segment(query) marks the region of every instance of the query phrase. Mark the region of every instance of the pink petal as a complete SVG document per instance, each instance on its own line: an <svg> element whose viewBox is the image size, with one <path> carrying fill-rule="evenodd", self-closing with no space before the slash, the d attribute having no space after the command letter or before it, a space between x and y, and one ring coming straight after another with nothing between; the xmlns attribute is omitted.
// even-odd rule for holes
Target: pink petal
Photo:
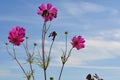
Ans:
<svg viewBox="0 0 120 80"><path fill-rule="evenodd" d="M39 7L40 10L45 10L46 8L45 4L41 4Z"/></svg>
<svg viewBox="0 0 120 80"><path fill-rule="evenodd" d="M52 8L52 4L48 3L50 4L47 4L47 8L48 10Z"/></svg>
<svg viewBox="0 0 120 80"><path fill-rule="evenodd" d="M37 12L38 15L42 15L43 11L39 10Z"/></svg>
<svg viewBox="0 0 120 80"><path fill-rule="evenodd" d="M57 14L57 9L56 8L52 8L50 11L50 13Z"/></svg>

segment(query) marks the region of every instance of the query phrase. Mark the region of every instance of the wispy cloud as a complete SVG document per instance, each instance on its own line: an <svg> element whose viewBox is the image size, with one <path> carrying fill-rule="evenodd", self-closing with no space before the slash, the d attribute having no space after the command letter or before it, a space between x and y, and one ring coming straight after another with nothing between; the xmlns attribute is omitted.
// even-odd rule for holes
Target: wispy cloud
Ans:
<svg viewBox="0 0 120 80"><path fill-rule="evenodd" d="M119 10L109 7L95 3L89 2L80 2L74 3L76 2L72 3L74 2L70 2L62 4L63 8L64 10L65 8L65 12L66 11L70 14L74 16L80 16L81 14L85 14L88 13L86 14L91 13L107 13L107 15L118 15L119 11Z"/></svg>
<svg viewBox="0 0 120 80"><path fill-rule="evenodd" d="M116 66L115 67L107 66L78 66L78 68L82 68L93 69L100 69L113 70L120 70L120 67Z"/></svg>
<svg viewBox="0 0 120 80"><path fill-rule="evenodd" d="M64 9L69 13L73 15L77 15L77 16L84 13L90 13L88 12L92 13L96 13L105 11L106 9L104 6L92 3L86 2L79 2L75 3L71 2L73 3L68 2L70 3L64 3L63 6L64 8L62 9Z"/></svg>
<svg viewBox="0 0 120 80"><path fill-rule="evenodd" d="M8 61L4 61L3 60L4 64L0 63L2 64L0 67L0 78L1 80L4 79L2 80L9 79L20 78L24 76L20 73L19 72L18 68L19 70L19 68L16 63L13 63L15 62L11 59ZM17 72L17 73L14 72L18 71Z"/></svg>
<svg viewBox="0 0 120 80"><path fill-rule="evenodd" d="M100 32L97 33L97 35L101 37L102 39L106 39L109 40L107 39L115 41L118 40L116 41L120 40L120 29L112 29L112 30L111 32L111 28L110 30L104 30Z"/></svg>
<svg viewBox="0 0 120 80"><path fill-rule="evenodd" d="M5 69L6 70L2 70L4 69L0 70L0 79L8 77L6 78L14 78L12 79L16 78L20 78L21 76L21 74L17 74L12 72L12 71Z"/></svg>
<svg viewBox="0 0 120 80"><path fill-rule="evenodd" d="M67 64L68 65L74 67L71 65L77 66L88 65L87 61L88 62L89 61L93 62L92 61L102 60L113 59L118 57L119 55L120 57L119 49L120 51L120 42L113 41L101 40L91 39L87 39L86 41L86 45L85 49L84 49L80 51L74 50L73 49L72 54L70 58L70 59ZM62 52L61 54L62 50L61 52L58 52L58 48L53 49L55 50L54 53L55 51L54 55L57 55L54 57L57 57L53 60L55 60L53 64L54 65L60 65L57 63L60 63L60 55L62 55ZM59 44L59 48L65 45L63 45L63 44ZM57 46L56 44L53 46ZM59 43L58 41L57 45ZM113 47L114 45L114 49Z"/></svg>
<svg viewBox="0 0 120 80"><path fill-rule="evenodd" d="M0 16L0 21L6 22L9 21L10 22L14 22L15 24L15 22L28 23L29 24L30 23L35 24L39 24L40 22L39 23L39 18L35 17L27 16L19 16L15 15L13 16L9 15L11 16L8 15L6 16Z"/></svg>

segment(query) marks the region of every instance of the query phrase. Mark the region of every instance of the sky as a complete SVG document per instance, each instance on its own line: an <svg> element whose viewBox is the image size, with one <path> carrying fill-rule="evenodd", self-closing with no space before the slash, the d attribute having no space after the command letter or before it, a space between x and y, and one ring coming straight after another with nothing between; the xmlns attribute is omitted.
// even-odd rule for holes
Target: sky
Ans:
<svg viewBox="0 0 120 80"><path fill-rule="evenodd" d="M44 20L40 17L42 16L37 15L38 6L43 3L46 4L51 2L54 8L55 6L58 10L57 18L53 20L49 23L47 24L51 24L51 26L48 32L56 30L57 34L58 34L55 42L53 46L51 62L49 67L47 71L48 72L47 76L48 80L50 76L54 76L54 80L57 80L60 70L61 66L60 57L62 54L62 49L64 49L65 45L65 39L64 32L68 30L68 40L69 44L68 49L72 47L70 43L72 38L72 37L80 35L84 37L85 41L85 48L78 51L75 49L73 49L72 53L67 63L64 68L61 80L86 80L87 73L88 74L92 74L96 73L105 80L116 80L120 79L120 14L120 4L119 6L120 1L118 0L64 0L59 0L61 1L53 0L4 0L0 0L0 37L1 35L0 42L0 80L25 80L24 76L18 65L16 63L7 53L4 43L4 42L8 42L8 33L11 29L13 26L17 26L18 25L24 27L26 30L26 35L30 37L29 43L30 47L29 48L31 49L35 41L36 42L38 43L40 48L41 34L41 30ZM20 61L25 68L27 68L27 65L23 63L25 63L25 54L23 46L19 46L21 47L16 47L17 53L17 55ZM35 65L35 74L36 80L43 80L43 73L41 68ZM47 45L49 45L51 41L47 37L46 44L46 50L50 47ZM12 50L11 45L10 43L10 50Z"/></svg>

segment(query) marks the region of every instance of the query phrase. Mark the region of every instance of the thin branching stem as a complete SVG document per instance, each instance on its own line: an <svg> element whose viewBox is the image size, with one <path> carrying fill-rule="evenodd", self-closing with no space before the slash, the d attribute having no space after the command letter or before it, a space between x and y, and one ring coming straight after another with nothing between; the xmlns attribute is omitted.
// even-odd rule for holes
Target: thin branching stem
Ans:
<svg viewBox="0 0 120 80"><path fill-rule="evenodd" d="M71 48L65 60L65 62L63 62L60 73L58 80L62 79L61 78L61 77L63 70L65 64L70 56L71 52L73 48Z"/></svg>
<svg viewBox="0 0 120 80"><path fill-rule="evenodd" d="M48 31L51 25L51 21L47 29L45 30Z"/></svg>
<svg viewBox="0 0 120 80"><path fill-rule="evenodd" d="M33 47L33 52L31 56L33 57L35 55L35 51L34 53L36 46Z"/></svg>
<svg viewBox="0 0 120 80"><path fill-rule="evenodd" d="M44 75L45 80L47 80L46 76L46 72L45 59L45 52L44 47L45 49L45 41L46 29L46 22L44 22L42 32L42 59L43 63Z"/></svg>
<svg viewBox="0 0 120 80"><path fill-rule="evenodd" d="M13 44L13 51L14 57L13 58L17 63L18 64L25 75L27 79L27 74L24 69L20 62L18 60L16 56L16 54L15 49Z"/></svg>
<svg viewBox="0 0 120 80"><path fill-rule="evenodd" d="M9 49L8 51L8 46L6 46L6 49L9 55L13 58L15 57L12 55L12 53L10 53Z"/></svg>
<svg viewBox="0 0 120 80"><path fill-rule="evenodd" d="M29 57L29 54L27 53L29 53L28 50L28 49L24 43L23 46L25 50L27 57Z"/></svg>
<svg viewBox="0 0 120 80"><path fill-rule="evenodd" d="M54 41L55 40L53 40L50 46L48 57L47 63L46 67L48 67L50 58L51 56L51 52Z"/></svg>
<svg viewBox="0 0 120 80"><path fill-rule="evenodd" d="M50 57L51 52L54 41L55 40L53 40L50 46L49 53L48 57Z"/></svg>
<svg viewBox="0 0 120 80"><path fill-rule="evenodd" d="M26 77L27 79L27 74L22 66L16 57L14 58L15 60L22 70Z"/></svg>
<svg viewBox="0 0 120 80"><path fill-rule="evenodd" d="M71 48L66 58L66 59L65 63L67 61L71 54L71 52L73 48Z"/></svg>
<svg viewBox="0 0 120 80"><path fill-rule="evenodd" d="M34 72L32 66L31 62L30 64L29 62L31 73L33 80L35 80L34 76Z"/></svg>
<svg viewBox="0 0 120 80"><path fill-rule="evenodd" d="M33 79L34 80L35 80L34 75L33 67L32 66L33 59L35 47L34 45L33 49L33 53L31 54L29 53L28 44L28 39L26 37L26 44L23 45L25 49L27 56L30 69L31 75Z"/></svg>
<svg viewBox="0 0 120 80"><path fill-rule="evenodd" d="M63 71L64 65L63 63L61 69L60 74L58 80L62 79L61 78L62 73Z"/></svg>
<svg viewBox="0 0 120 80"><path fill-rule="evenodd" d="M65 51L65 55L67 52L67 33L66 35L66 44Z"/></svg>

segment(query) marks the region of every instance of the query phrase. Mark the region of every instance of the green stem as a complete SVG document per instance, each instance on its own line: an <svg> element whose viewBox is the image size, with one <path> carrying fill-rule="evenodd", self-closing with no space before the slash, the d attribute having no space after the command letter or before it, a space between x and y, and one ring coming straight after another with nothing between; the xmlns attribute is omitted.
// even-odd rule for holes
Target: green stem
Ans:
<svg viewBox="0 0 120 80"><path fill-rule="evenodd" d="M71 52L73 48L71 48L69 52L65 62L67 62L67 61L71 54Z"/></svg>
<svg viewBox="0 0 120 80"><path fill-rule="evenodd" d="M48 57L50 57L51 52L54 41L54 39L51 44Z"/></svg>
<svg viewBox="0 0 120 80"><path fill-rule="evenodd" d="M44 51L45 45L45 41L46 29L46 23L45 21L43 26L42 33L42 57L43 65L44 75L44 79L46 80L46 72L45 59L45 49Z"/></svg>
<svg viewBox="0 0 120 80"><path fill-rule="evenodd" d="M18 60L16 56L15 50L13 45L13 49L14 57L13 56L14 59L20 67L24 74L25 74L25 75L27 79L27 74L22 66Z"/></svg>
<svg viewBox="0 0 120 80"><path fill-rule="evenodd" d="M35 80L34 76L33 72L34 74L33 70L31 62L30 64L29 62L31 73L33 80Z"/></svg>
<svg viewBox="0 0 120 80"><path fill-rule="evenodd" d="M60 75L59 74L59 79L57 80L60 80L61 79L62 71L63 73L64 63L61 68Z"/></svg>
<svg viewBox="0 0 120 80"><path fill-rule="evenodd" d="M62 65L60 73L59 78L58 80L62 79L61 78L61 77L63 70L65 64L70 56L71 52L73 48L71 48L68 54L68 56L67 56L65 61Z"/></svg>

